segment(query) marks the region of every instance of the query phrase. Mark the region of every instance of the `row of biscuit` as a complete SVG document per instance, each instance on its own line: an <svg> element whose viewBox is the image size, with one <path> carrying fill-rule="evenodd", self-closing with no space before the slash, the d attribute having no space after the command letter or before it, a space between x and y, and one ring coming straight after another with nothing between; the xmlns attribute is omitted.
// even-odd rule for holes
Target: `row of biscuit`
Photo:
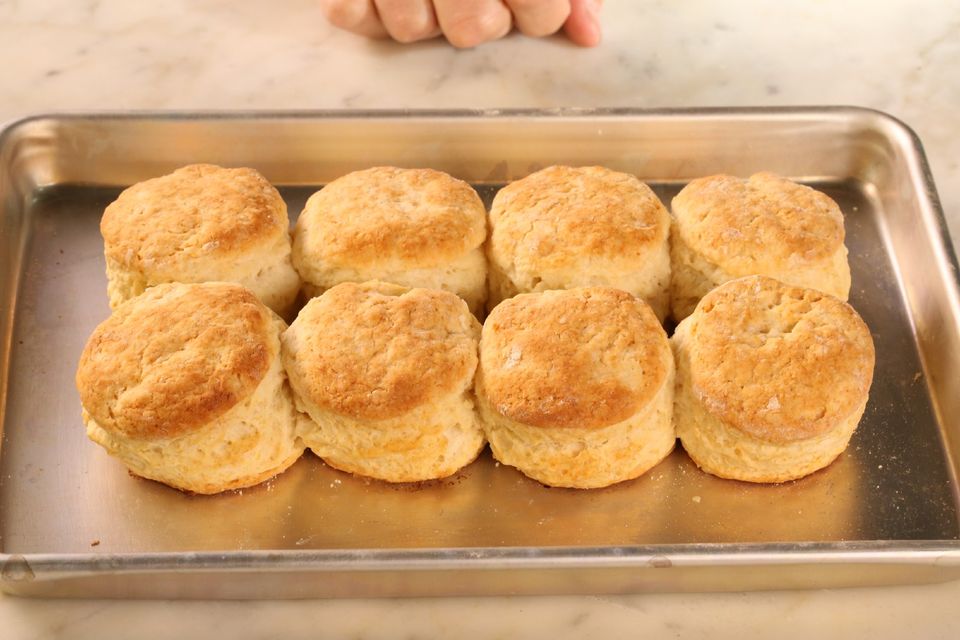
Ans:
<svg viewBox="0 0 960 640"><path fill-rule="evenodd" d="M677 434L698 466L723 477L766 482L796 478L826 465L843 450L863 411L874 363L870 334L851 307L827 295L761 278L739 280L712 292L673 336L678 381L674 400L674 356L656 316L665 315L670 264L666 242L670 219L650 189L632 177L602 169L549 168L500 190L490 211L490 295L496 305L477 344L479 325L461 301L440 289L454 290L479 311L487 278L480 246L484 238L483 207L470 187L438 172L375 168L333 182L309 200L294 235L293 261L315 295L288 330L244 288L222 284L156 286L128 304L119 304L165 277L238 280L278 311L289 311L299 285L282 242L287 215L278 194L255 173L200 165L128 189L106 211L103 223L113 316L98 327L84 351L77 377L89 435L137 473L192 492L210 493L254 484L288 467L307 445L333 467L391 481L412 481L447 476L472 460L489 439L494 457L549 485L599 487L640 475L671 451ZM747 182L713 178L692 182L674 201L674 315L679 314L676 273L702 289L710 278L736 278L736 260L703 270L704 256L676 265L689 243L711 256L708 227L719 219L751 240L763 238L776 274L817 277L817 283L849 288L842 228L825 224L840 213L824 195L763 173ZM727 200L778 205L772 216L705 212L695 205L719 193ZM809 209L823 204L813 223L775 194L793 190ZM333 286L380 275L433 289L412 289L382 282ZM790 242L801 244L806 257L775 260ZM654 309L625 292L599 286L554 292L581 284L621 286L654 304ZM118 231L132 214L154 225ZM678 215L678 201L699 190L687 215ZM816 240L831 229L838 246L815 248ZM251 180L260 200L233 190ZM266 251L249 248L265 235L271 238ZM548 293L516 296L531 289Z"/></svg>
<svg viewBox="0 0 960 640"><path fill-rule="evenodd" d="M677 322L690 314L699 299L718 284L744 275L763 274L790 284L818 289L846 300L850 285L842 213L829 196L765 172L745 180L719 175L692 181L672 202L672 218L653 191L634 176L598 167L549 167L509 184L495 195L489 214L472 186L437 170L379 167L344 175L310 197L294 228L291 246L286 205L277 190L252 169L226 169L210 165L193 165L128 188L105 211L102 222L111 308L164 282L234 281L244 285L281 316L290 317L300 288L311 298L339 283L378 279L406 286L443 289L463 297L476 315L519 293L586 286L612 286L647 300L662 321L670 311Z"/></svg>
<svg viewBox="0 0 960 640"><path fill-rule="evenodd" d="M489 441L494 458L547 485L582 488L601 487L640 476L670 453L678 437L698 466L718 476L756 482L777 482L801 477L825 466L844 450L865 408L875 358L869 330L849 305L822 292L786 285L761 275L732 280L709 293L669 340L649 305L627 292L603 286L522 294L498 304L481 327L462 299L442 290L403 287L379 281L338 284L306 304L289 328L248 290L234 283L162 284L121 305L93 333L81 357L77 378L88 436L124 462L134 473L190 492L211 493L254 485L288 468L307 446L334 468L395 483L447 477L472 461Z"/></svg>

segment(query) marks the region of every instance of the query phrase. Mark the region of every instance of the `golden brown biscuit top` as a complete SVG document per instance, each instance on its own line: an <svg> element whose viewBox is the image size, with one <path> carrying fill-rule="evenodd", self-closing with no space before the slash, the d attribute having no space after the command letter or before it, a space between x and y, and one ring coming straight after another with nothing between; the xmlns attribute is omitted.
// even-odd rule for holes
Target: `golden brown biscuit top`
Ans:
<svg viewBox="0 0 960 640"><path fill-rule="evenodd" d="M335 286L309 302L283 336L283 356L293 386L305 399L324 408L355 419L380 420L397 417L450 393L468 388L477 366L477 344L480 326L461 299L450 292L416 288L412 289L377 281L362 284L346 283Z"/></svg>
<svg viewBox="0 0 960 640"><path fill-rule="evenodd" d="M162 284L121 305L95 329L81 355L76 378L82 404L101 428L133 438L168 438L199 428L218 418L251 395L266 374L278 347L270 311L250 292L236 283Z"/></svg>
<svg viewBox="0 0 960 640"><path fill-rule="evenodd" d="M446 262L480 246L486 237L485 209L476 191L468 184L445 173L430 169L405 169L393 167L376 167L351 173L333 181L309 198L295 228L296 251L335 266L361 266L392 259L425 266Z"/></svg>
<svg viewBox="0 0 960 640"><path fill-rule="evenodd" d="M105 210L100 226L107 256L125 265L141 269L148 269L184 259L213 258L246 252L259 245L269 246L290 229L286 206L276 189L256 170L245 168L224 168L207 164L196 164L181 168L170 174L138 183L126 189Z"/></svg>
<svg viewBox="0 0 960 640"><path fill-rule="evenodd" d="M770 173L758 173L745 180L725 175L717 175L693 180L672 200L672 209L676 222L676 230L688 245L699 251L710 261L737 274L744 275L775 269L796 267L831 258L841 247L844 240L843 216L837 204L825 194Z"/></svg>
<svg viewBox="0 0 960 640"><path fill-rule="evenodd" d="M869 329L850 305L822 292L787 285L759 275L727 282L704 297L690 319L689 336L690 369L693 391L709 411L730 425L762 440L785 443L821 434L852 414L866 399L872 379L874 364L874 347Z"/></svg>
<svg viewBox="0 0 960 640"><path fill-rule="evenodd" d="M598 428L621 422L643 408L665 384L671 365L671 354L666 335L649 306L628 293L612 288L593 287L519 295L505 301L494 309L484 324L480 347L480 383L487 400L502 415L517 422L532 426Z"/></svg>
<svg viewBox="0 0 960 640"><path fill-rule="evenodd" d="M551 166L507 185L496 194L491 210L491 251L525 264L535 264L543 268L563 267L571 262L579 262L592 256L613 257L626 260L644 260L650 249L663 244L669 231L669 214L652 190L634 176L600 167L583 167Z"/></svg>

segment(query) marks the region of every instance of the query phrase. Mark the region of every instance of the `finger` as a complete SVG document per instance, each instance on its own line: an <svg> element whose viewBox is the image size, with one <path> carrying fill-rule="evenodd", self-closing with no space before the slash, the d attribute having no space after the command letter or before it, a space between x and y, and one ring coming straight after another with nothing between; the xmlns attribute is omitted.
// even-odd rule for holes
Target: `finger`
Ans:
<svg viewBox="0 0 960 640"><path fill-rule="evenodd" d="M570 0L505 0L513 15L513 19L517 27L523 34L534 37L539 37L552 34L560 30L569 16L571 11Z"/></svg>
<svg viewBox="0 0 960 640"><path fill-rule="evenodd" d="M374 0L375 5L381 22L391 37L399 42L407 43L434 37L441 33L430 0Z"/></svg>
<svg viewBox="0 0 960 640"><path fill-rule="evenodd" d="M564 31L571 41L581 46L590 47L598 45L601 39L601 33L599 19L600 10L602 5L602 0L571 0L571 12L564 25Z"/></svg>
<svg viewBox="0 0 960 640"><path fill-rule="evenodd" d="M378 16L373 0L320 0L321 8L326 18L332 25L359 35L372 38L382 38L388 35Z"/></svg>
<svg viewBox="0 0 960 640"><path fill-rule="evenodd" d="M512 17L510 11L501 0L434 0L434 6L438 23L448 41L454 46L460 48L473 47L488 41L500 38L507 34L512 27Z"/></svg>

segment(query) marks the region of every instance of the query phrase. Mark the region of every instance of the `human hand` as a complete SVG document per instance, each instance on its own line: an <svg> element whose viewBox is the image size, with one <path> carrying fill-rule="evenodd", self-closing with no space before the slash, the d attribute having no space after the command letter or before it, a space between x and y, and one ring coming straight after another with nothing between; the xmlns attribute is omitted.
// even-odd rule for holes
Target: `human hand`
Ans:
<svg viewBox="0 0 960 640"><path fill-rule="evenodd" d="M595 46L600 42L599 12L603 0L321 0L321 8L333 26L370 38L392 38L399 42L406 43L443 36L455 47L468 48L505 36L514 26L525 35L536 37L546 36L562 30L571 41L582 46Z"/></svg>

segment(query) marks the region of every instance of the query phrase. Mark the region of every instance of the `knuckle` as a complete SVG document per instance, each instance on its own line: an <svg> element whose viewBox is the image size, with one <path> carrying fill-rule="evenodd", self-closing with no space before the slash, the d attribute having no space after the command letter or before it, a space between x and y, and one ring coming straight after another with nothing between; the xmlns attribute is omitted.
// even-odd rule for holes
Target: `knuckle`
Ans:
<svg viewBox="0 0 960 640"><path fill-rule="evenodd" d="M554 5L559 5L564 3L564 0L509 0L508 4L513 9L519 11L540 11L551 8Z"/></svg>
<svg viewBox="0 0 960 640"><path fill-rule="evenodd" d="M391 19L389 29L392 37L399 42L406 43L417 41L428 37L433 31L433 26L430 21L421 17L403 15L399 15Z"/></svg>
<svg viewBox="0 0 960 640"><path fill-rule="evenodd" d="M327 20L333 25L341 28L348 29L356 25L363 18L363 3L355 0L322 0L321 4L321 8Z"/></svg>
<svg viewBox="0 0 960 640"><path fill-rule="evenodd" d="M445 35L450 43L457 48L470 48L501 36L502 25L498 24L496 16L467 14L452 21L444 30Z"/></svg>
<svg viewBox="0 0 960 640"><path fill-rule="evenodd" d="M561 28L562 22L559 24L548 23L538 24L528 24L520 25L520 29L525 35L533 37L541 37L553 34Z"/></svg>
<svg viewBox="0 0 960 640"><path fill-rule="evenodd" d="M509 5L517 19L518 28L526 35L538 37L549 35L559 30L570 15L571 7L569 0L509 0Z"/></svg>

